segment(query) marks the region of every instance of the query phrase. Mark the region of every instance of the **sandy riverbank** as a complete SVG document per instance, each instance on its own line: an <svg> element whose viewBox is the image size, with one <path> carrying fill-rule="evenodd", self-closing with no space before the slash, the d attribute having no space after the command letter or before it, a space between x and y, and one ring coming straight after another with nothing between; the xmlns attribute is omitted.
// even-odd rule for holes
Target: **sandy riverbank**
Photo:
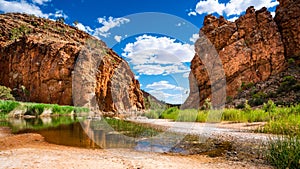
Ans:
<svg viewBox="0 0 300 169"><path fill-rule="evenodd" d="M4 127L0 127L0 168L123 168L133 169L142 168L156 169L161 168L201 168L205 169L222 168L226 169L231 168L271 168L268 166L248 162L234 161L228 161L223 158L213 158L197 155L184 156L180 155L164 154L144 152L140 152L124 149L94 149L96 150L63 146L46 143L41 135L37 134L25 134L15 135L11 134L9 129Z"/></svg>

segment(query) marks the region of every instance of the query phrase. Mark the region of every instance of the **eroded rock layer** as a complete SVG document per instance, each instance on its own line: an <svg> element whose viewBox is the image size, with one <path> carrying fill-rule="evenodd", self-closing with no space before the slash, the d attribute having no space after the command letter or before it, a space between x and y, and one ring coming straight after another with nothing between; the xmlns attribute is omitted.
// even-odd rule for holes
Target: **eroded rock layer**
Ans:
<svg viewBox="0 0 300 169"><path fill-rule="evenodd" d="M122 59L102 42L75 28L62 23L44 19L29 15L21 14L1 14L0 19L0 84L11 88L19 100L46 103L56 103L62 105L72 105L74 97L71 89L83 92L75 97L84 97L85 94L95 95L95 99L101 111L110 112L123 112L131 110L139 110L144 109L143 94L140 89L139 82L136 80L127 63ZM74 69L77 59L81 57L88 56L91 58L98 54L97 66L97 70L95 74L89 74L87 67L83 67L82 74L84 76L90 75L95 82L93 85L81 78L83 83L73 84L74 80ZM88 51L82 52L82 48L89 48L88 41L96 42L98 50L103 51L97 53ZM119 91L114 91L117 85L120 85ZM81 90L84 86L88 91ZM80 98L75 99L80 100Z"/></svg>
<svg viewBox="0 0 300 169"><path fill-rule="evenodd" d="M193 107L197 107L203 103L204 99L211 97L212 93L211 91L212 87L210 81L212 80L208 75L207 67L204 63L205 60L207 64L214 64L212 63L208 63L209 58L208 58L207 50L203 44L203 40L202 32L213 45L218 56L221 61L224 72L224 77L220 76L213 77L216 82L222 78L226 78L226 90L227 96L233 97L237 95L240 87L245 84L254 83L265 80L271 76L280 72L285 68L284 44L279 30L277 25L269 11L265 7L259 10L255 10L254 7L249 7L244 15L239 18L234 22L227 21L222 17L218 18L211 15L205 17L203 28L201 28L200 35L201 38L195 43L195 48L196 54L191 63L191 69L190 82L195 82L196 84L190 84L190 86L194 86L191 90L190 96L185 103L189 104L194 103ZM213 65L211 72L218 72L220 67L213 68ZM221 88L219 83L213 85L219 85L218 89ZM213 91L217 92L218 90Z"/></svg>

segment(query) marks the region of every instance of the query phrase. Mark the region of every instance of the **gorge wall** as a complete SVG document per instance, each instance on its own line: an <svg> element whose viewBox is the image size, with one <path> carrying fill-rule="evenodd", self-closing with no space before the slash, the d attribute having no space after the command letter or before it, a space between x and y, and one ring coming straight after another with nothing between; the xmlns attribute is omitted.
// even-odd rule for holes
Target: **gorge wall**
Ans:
<svg viewBox="0 0 300 169"><path fill-rule="evenodd" d="M78 100L83 99L82 104L89 99L87 95L93 93L95 96L94 100L101 111L110 112L119 112L131 110L139 110L144 109L143 93L140 89L139 82L136 80L127 63L101 41L80 30L57 21L48 20L30 15L20 14L0 14L0 84L11 88L18 100L45 103L54 103L62 105L73 105L73 99ZM87 77L89 74L96 84L83 83L85 77L81 77L82 83L78 83L74 84L74 68L77 60L81 57L85 57L91 59L96 55L101 59L97 61L95 75L88 73L89 69L85 70L89 65L82 67L82 71L76 70ZM86 49L90 42L97 44L96 51L92 52ZM76 96L73 96L72 90L79 91ZM118 105L121 101L125 105ZM85 87L87 91L81 89ZM118 85L122 87L117 88ZM119 90L118 92L113 90Z"/></svg>
<svg viewBox="0 0 300 169"><path fill-rule="evenodd" d="M206 69L207 66L203 63L203 58L207 57L207 53L203 47L203 38L207 38L212 44L222 63L226 80L226 87L227 97L233 98L237 95L241 86L253 83L264 81L270 77L286 69L286 60L290 58L295 58L299 61L300 31L300 7L300 0L279 0L280 4L277 8L276 12L276 16L273 20L271 13L265 8L256 11L253 7L249 7L244 15L239 18L234 22L227 21L222 16L218 18L211 15L206 16L204 20L203 26L200 31L200 38L195 44L195 48L196 54L191 63L191 72L189 77L190 83L190 94L184 105L186 107L198 107L203 104L204 100L212 97L210 78ZM223 77L219 76L216 80L216 82ZM220 70L212 70L217 72Z"/></svg>

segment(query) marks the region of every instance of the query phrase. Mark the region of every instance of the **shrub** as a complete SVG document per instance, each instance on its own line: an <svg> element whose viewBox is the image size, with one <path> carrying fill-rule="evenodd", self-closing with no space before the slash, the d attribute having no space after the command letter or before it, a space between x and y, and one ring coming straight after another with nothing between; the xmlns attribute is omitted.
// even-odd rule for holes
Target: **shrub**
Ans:
<svg viewBox="0 0 300 169"><path fill-rule="evenodd" d="M145 115L147 118L154 119L158 119L159 117L159 113L158 115L157 111L153 110L148 111L150 112L145 113Z"/></svg>
<svg viewBox="0 0 300 169"><path fill-rule="evenodd" d="M212 108L212 104L210 98L206 98L203 105L201 109L204 110L208 110Z"/></svg>
<svg viewBox="0 0 300 169"><path fill-rule="evenodd" d="M86 113L90 111L90 109L89 108L81 107L74 107L74 113Z"/></svg>
<svg viewBox="0 0 300 169"><path fill-rule="evenodd" d="M60 23L65 23L65 18L63 17L59 17L55 20Z"/></svg>
<svg viewBox="0 0 300 169"><path fill-rule="evenodd" d="M251 96L253 97L249 100L249 104L253 106L255 106L262 105L265 101L267 95L266 94L262 92L259 92L257 93Z"/></svg>
<svg viewBox="0 0 300 169"><path fill-rule="evenodd" d="M225 121L241 122L245 122L247 121L246 117L242 111L243 110L235 109L225 109L222 115L222 120Z"/></svg>
<svg viewBox="0 0 300 169"><path fill-rule="evenodd" d="M9 88L4 86L0 86L0 100L15 100L15 99L11 93L11 89Z"/></svg>
<svg viewBox="0 0 300 169"><path fill-rule="evenodd" d="M252 109L250 105L248 104L248 100L246 100L245 104L244 102L244 106L243 110L246 112L250 112Z"/></svg>
<svg viewBox="0 0 300 169"><path fill-rule="evenodd" d="M263 105L263 110L267 112L270 112L271 113L275 111L276 107L275 103L271 100L268 100L267 105L265 102Z"/></svg>
<svg viewBox="0 0 300 169"><path fill-rule="evenodd" d="M0 114L7 114L11 112L13 110L21 104L15 101L8 101L0 100Z"/></svg>
<svg viewBox="0 0 300 169"><path fill-rule="evenodd" d="M208 115L207 111L199 111L197 115L196 121L199 122L206 122L207 120Z"/></svg>
<svg viewBox="0 0 300 169"><path fill-rule="evenodd" d="M227 104L228 103L232 102L233 98L232 96L227 96L226 99Z"/></svg>
<svg viewBox="0 0 300 169"><path fill-rule="evenodd" d="M160 117L160 118L167 119L171 119L176 120L179 113L179 109L176 107L172 107L168 109L163 112L162 113Z"/></svg>
<svg viewBox="0 0 300 169"><path fill-rule="evenodd" d="M10 34L10 40L16 40L30 32L31 32L31 29L24 25L22 25L18 28L15 28L11 29Z"/></svg>
<svg viewBox="0 0 300 169"><path fill-rule="evenodd" d="M300 168L300 141L299 136L290 136L286 137L279 137L276 139L271 140L269 144L269 148L267 154L267 158L271 165L275 166L277 168L283 169L287 169Z"/></svg>
<svg viewBox="0 0 300 169"><path fill-rule="evenodd" d="M198 112L196 109L187 109L185 110L180 110L177 118L176 121L191 122L195 122L197 120Z"/></svg>
<svg viewBox="0 0 300 169"><path fill-rule="evenodd" d="M46 107L50 107L48 105L44 104L29 104L28 106L27 104L27 109L25 113L25 115L32 115L37 116L41 115L44 111Z"/></svg>
<svg viewBox="0 0 300 169"><path fill-rule="evenodd" d="M296 61L292 58L288 59L288 61L289 64L294 64L295 62Z"/></svg>
<svg viewBox="0 0 300 169"><path fill-rule="evenodd" d="M252 88L254 85L254 83L252 82L247 83L243 82L242 81L241 88L242 90L246 90Z"/></svg>

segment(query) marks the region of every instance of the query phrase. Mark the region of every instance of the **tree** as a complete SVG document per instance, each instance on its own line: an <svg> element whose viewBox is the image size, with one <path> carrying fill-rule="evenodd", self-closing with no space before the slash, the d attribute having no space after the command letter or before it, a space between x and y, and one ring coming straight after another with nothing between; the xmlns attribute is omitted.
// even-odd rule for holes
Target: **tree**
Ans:
<svg viewBox="0 0 300 169"><path fill-rule="evenodd" d="M65 22L65 18L63 17L59 17L55 20L58 22L63 23Z"/></svg>
<svg viewBox="0 0 300 169"><path fill-rule="evenodd" d="M73 22L74 26L77 26L79 23L77 20Z"/></svg>
<svg viewBox="0 0 300 169"><path fill-rule="evenodd" d="M11 93L11 89L9 88L4 86L0 86L0 100L15 100L15 99Z"/></svg>

